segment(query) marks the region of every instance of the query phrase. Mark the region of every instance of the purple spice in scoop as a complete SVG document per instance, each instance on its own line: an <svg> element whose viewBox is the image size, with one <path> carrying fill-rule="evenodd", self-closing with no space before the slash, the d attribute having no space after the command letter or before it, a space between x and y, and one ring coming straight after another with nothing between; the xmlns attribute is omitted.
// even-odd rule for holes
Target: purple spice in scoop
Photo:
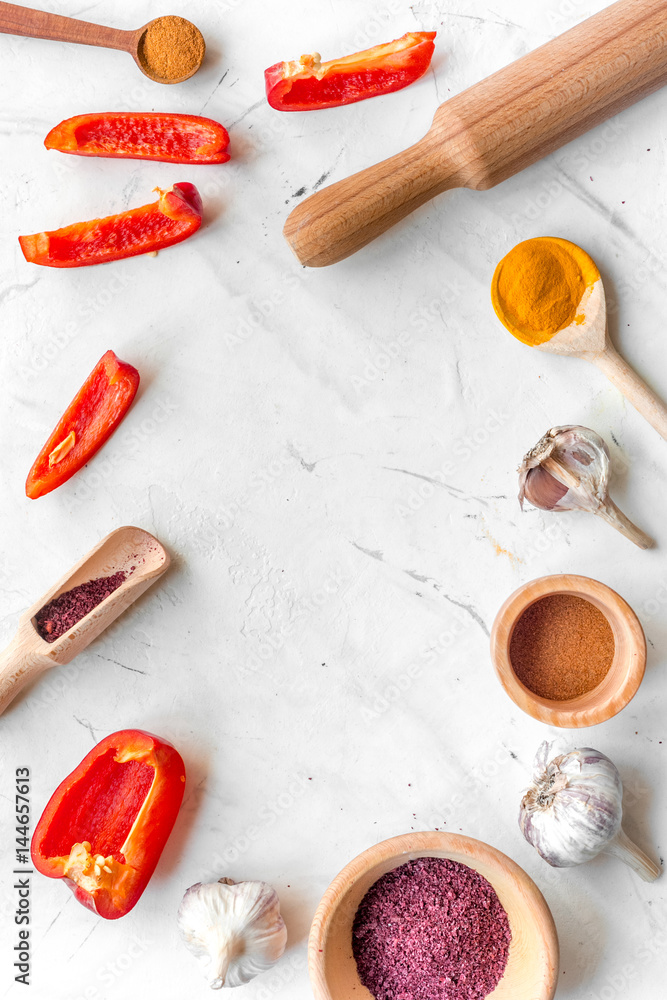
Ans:
<svg viewBox="0 0 667 1000"><path fill-rule="evenodd" d="M409 862L387 873L371 886L358 908L353 925L352 946L360 979L377 1000L481 1000L494 990L504 973L507 962L511 935L508 918L493 887L477 871L446 858L424 857Z"/></svg>
<svg viewBox="0 0 667 1000"><path fill-rule="evenodd" d="M59 596L38 611L35 618L38 633L47 643L53 643L96 607L125 581L128 574L124 571L119 571L110 576L98 578L77 586Z"/></svg>

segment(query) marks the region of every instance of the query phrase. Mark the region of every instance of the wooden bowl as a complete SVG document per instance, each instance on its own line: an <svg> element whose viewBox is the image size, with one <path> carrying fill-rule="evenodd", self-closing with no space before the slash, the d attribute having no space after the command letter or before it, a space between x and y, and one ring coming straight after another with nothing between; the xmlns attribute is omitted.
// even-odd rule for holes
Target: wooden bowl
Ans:
<svg viewBox="0 0 667 1000"><path fill-rule="evenodd" d="M386 873L411 860L422 857L443 857L462 863L476 870L492 884L509 919L512 936L505 973L494 991L488 995L489 1000L552 1000L557 984L559 954L557 934L551 913L537 886L515 862L489 845L464 836L440 832L420 832L398 836L371 847L348 864L334 880L325 893L315 914L310 934L308 952L311 983L316 1000L374 1000L373 995L360 981L352 949L352 926L357 909L370 886Z"/></svg>
<svg viewBox="0 0 667 1000"><path fill-rule="evenodd" d="M491 655L498 676L507 694L523 711L540 721L557 727L576 728L595 725L611 718L624 708L636 693L644 674L646 661L646 641L642 627L633 609L614 591L600 582L582 576L559 574L539 578L522 586L506 600L497 615L491 633ZM510 662L509 649L514 627L526 609L541 598L558 594L572 595L588 600L604 614L613 631L615 650L611 666L606 676L598 686L579 697L565 701L548 700L530 691L517 677Z"/></svg>

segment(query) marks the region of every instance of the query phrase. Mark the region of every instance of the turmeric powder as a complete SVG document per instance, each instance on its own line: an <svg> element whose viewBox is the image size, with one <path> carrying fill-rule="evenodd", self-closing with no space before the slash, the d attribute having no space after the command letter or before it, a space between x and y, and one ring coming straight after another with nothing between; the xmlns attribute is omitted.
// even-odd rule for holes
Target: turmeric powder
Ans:
<svg viewBox="0 0 667 1000"><path fill-rule="evenodd" d="M599 272L588 255L573 243L556 237L539 237L520 243L501 260L494 274L491 291L493 306L500 320L516 338L531 346L537 346L551 339L558 331L583 318L578 316L579 307L585 292L600 278Z"/></svg>

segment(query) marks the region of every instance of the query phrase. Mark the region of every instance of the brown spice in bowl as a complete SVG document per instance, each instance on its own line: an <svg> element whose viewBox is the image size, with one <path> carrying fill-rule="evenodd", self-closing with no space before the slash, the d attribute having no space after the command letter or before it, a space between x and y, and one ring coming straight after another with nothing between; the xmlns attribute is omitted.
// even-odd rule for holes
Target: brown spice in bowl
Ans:
<svg viewBox="0 0 667 1000"><path fill-rule="evenodd" d="M151 76L162 80L175 81L191 75L201 64L205 51L205 43L200 31L189 21L179 16L170 15L159 18L149 25L139 41L138 56L144 70Z"/></svg>
<svg viewBox="0 0 667 1000"><path fill-rule="evenodd" d="M510 642L509 655L512 668L518 679L534 694L553 701L564 701L580 697L597 687L608 673L614 657L615 645L612 628L604 614L589 601L571 594L554 594L543 597L525 610L514 627Z"/></svg>

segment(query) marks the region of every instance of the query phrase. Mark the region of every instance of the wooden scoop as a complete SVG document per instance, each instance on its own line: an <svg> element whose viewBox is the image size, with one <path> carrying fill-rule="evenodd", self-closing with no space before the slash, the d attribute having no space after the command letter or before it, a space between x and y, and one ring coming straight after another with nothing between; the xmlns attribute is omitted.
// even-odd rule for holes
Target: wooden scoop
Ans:
<svg viewBox="0 0 667 1000"><path fill-rule="evenodd" d="M165 79L151 72L149 67L141 57L143 39L148 27L158 24L165 18L156 18L136 30L121 30L0 1L0 33L4 33L105 47L128 52L132 56L142 73L155 82L169 84L182 82L194 75L200 67L203 60L204 46L202 36L202 59L184 77ZM191 25L201 35L195 26Z"/></svg>
<svg viewBox="0 0 667 1000"><path fill-rule="evenodd" d="M535 348L545 352L582 358L596 365L658 432L667 441L667 407L653 392L618 353L609 339L607 323L605 293L599 271L592 258L576 245L560 238L537 238L534 242L545 240L558 243L574 257L584 264L584 270L592 278L577 309L575 319L568 325L540 343L531 343ZM511 321L503 316L502 302L496 290L500 264L492 284L492 298L497 315L514 336L526 343L523 337L513 329Z"/></svg>
<svg viewBox="0 0 667 1000"><path fill-rule="evenodd" d="M142 529L128 526L112 531L41 598L20 617L18 630L12 642L0 655L0 715L26 684L53 666L67 664L86 647L161 576L169 567L170 557L158 540ZM122 569L129 574L124 582L89 613L53 643L46 642L38 633L34 617L41 609L55 598L79 585L94 579L111 576Z"/></svg>
<svg viewBox="0 0 667 1000"><path fill-rule="evenodd" d="M360 249L431 198L447 190L461 186L481 190L493 187L667 83L667 0L622 0L438 107L428 135L405 152L317 192L295 208L286 221L284 235L302 265L323 266L339 261Z"/></svg>

